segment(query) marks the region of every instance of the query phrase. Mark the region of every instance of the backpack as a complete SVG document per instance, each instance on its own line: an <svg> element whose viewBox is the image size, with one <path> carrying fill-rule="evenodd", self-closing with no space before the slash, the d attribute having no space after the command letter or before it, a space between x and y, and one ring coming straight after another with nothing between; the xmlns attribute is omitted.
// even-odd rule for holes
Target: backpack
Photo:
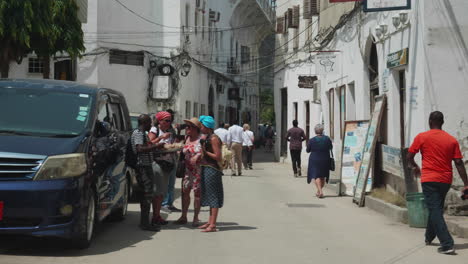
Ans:
<svg viewBox="0 0 468 264"><path fill-rule="evenodd" d="M133 150L132 142L131 140L132 136L130 136L128 140L126 145L125 158L125 164L129 167L135 169L137 169L138 163L138 155Z"/></svg>

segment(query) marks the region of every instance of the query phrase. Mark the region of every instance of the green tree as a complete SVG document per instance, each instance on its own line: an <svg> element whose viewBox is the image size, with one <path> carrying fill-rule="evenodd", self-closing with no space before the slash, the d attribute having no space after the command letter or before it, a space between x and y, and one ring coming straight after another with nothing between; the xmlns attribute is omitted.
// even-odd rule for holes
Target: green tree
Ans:
<svg viewBox="0 0 468 264"><path fill-rule="evenodd" d="M83 34L81 26L81 22L78 17L78 7L75 1L67 0L51 0L52 2L51 28L47 33L47 38L44 38L41 34L33 33L33 50L43 59L44 67L43 78L48 79L50 75L50 57L55 55L58 52L66 52L70 57L75 58L79 56L85 49L83 39Z"/></svg>
<svg viewBox="0 0 468 264"><path fill-rule="evenodd" d="M79 56L79 53L84 50L83 41L83 33L81 29L81 23L77 17L77 12L78 8L75 1L67 0L0 0L0 67L1 77L8 77L10 62L15 61L20 64L23 58L29 53L33 51L39 56L43 57L46 63L44 75L45 79L49 77L49 58L58 52L64 51L73 57Z"/></svg>
<svg viewBox="0 0 468 264"><path fill-rule="evenodd" d="M274 124L275 122L274 98L273 90L269 89L265 89L261 91L260 96L260 119L261 123L266 124L264 123Z"/></svg>

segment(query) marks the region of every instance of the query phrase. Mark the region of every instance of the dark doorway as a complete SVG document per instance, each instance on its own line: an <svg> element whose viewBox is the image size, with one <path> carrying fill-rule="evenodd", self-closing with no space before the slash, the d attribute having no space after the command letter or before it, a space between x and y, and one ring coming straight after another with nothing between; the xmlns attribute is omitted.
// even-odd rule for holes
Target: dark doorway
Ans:
<svg viewBox="0 0 468 264"><path fill-rule="evenodd" d="M214 89L212 85L211 84L209 90L208 107L208 115L214 117Z"/></svg>
<svg viewBox="0 0 468 264"><path fill-rule="evenodd" d="M285 139L287 132L287 116L288 111L287 107L288 103L287 92L287 88L283 88L282 90L281 88L281 132L279 141L281 142L280 155L281 156L286 156L287 154L287 143Z"/></svg>
<svg viewBox="0 0 468 264"><path fill-rule="evenodd" d="M54 79L59 80L64 80L75 81L76 79L76 71L75 62L72 60L63 60L54 63Z"/></svg>
<svg viewBox="0 0 468 264"><path fill-rule="evenodd" d="M405 148L405 119L406 99L406 83L405 70L401 70L398 72L399 84L399 94L400 98L399 102L400 106L400 145L402 149Z"/></svg>

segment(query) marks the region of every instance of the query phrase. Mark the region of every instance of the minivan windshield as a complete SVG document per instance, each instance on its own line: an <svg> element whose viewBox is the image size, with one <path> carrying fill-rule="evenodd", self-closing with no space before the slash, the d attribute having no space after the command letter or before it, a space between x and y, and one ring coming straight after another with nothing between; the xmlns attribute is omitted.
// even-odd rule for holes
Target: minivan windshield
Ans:
<svg viewBox="0 0 468 264"><path fill-rule="evenodd" d="M39 136L54 137L73 137L79 135L87 127L89 120L92 106L93 96L88 94L58 91L47 89L18 88L0 87L0 134L9 134Z"/></svg>

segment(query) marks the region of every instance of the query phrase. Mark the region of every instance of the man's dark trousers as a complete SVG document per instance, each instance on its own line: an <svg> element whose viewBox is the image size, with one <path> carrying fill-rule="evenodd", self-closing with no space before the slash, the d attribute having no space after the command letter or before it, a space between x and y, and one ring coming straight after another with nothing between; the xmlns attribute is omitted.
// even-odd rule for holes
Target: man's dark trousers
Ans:
<svg viewBox="0 0 468 264"><path fill-rule="evenodd" d="M446 183L434 182L426 182L422 183L422 187L425 199L426 205L429 211L429 215L428 222L426 230L425 239L430 242L437 236L440 242L442 247L452 248L454 246L454 242L452 237L449 232L445 221L443 216L444 210L444 204L446 195L449 190L451 185Z"/></svg>
<svg viewBox="0 0 468 264"><path fill-rule="evenodd" d="M300 170L301 166L301 151L303 150L295 150L291 149L290 152L292 161L292 165L294 173L297 174L298 172L298 167Z"/></svg>

